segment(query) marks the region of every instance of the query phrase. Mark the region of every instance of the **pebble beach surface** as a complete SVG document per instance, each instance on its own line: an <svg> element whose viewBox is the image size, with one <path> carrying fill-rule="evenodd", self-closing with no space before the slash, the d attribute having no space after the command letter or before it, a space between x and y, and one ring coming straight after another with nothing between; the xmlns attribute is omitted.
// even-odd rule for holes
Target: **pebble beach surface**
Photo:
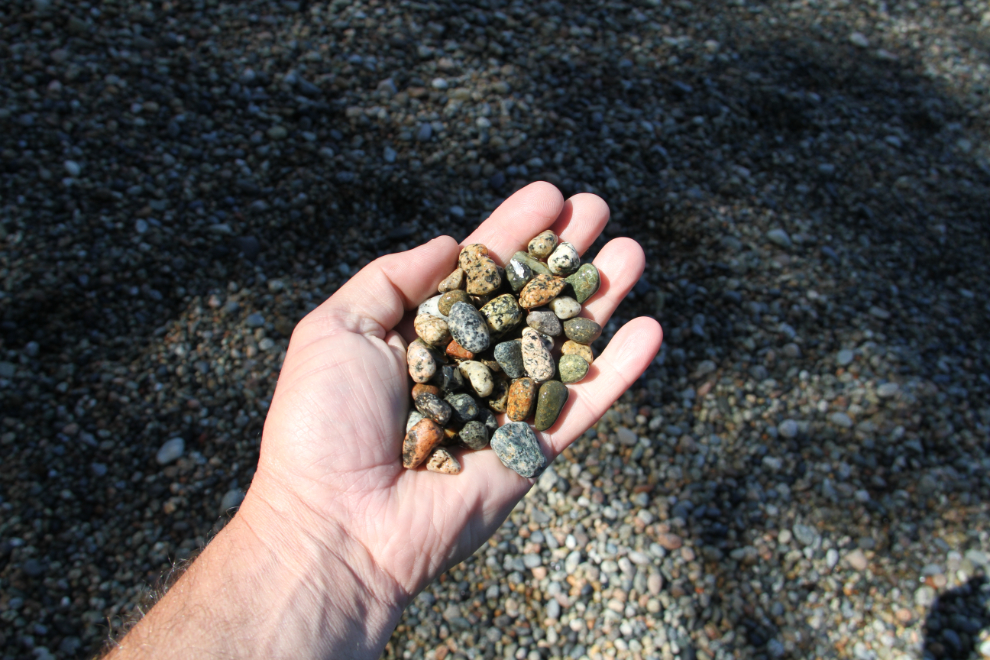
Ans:
<svg viewBox="0 0 990 660"><path fill-rule="evenodd" d="M650 369L600 421L550 466L490 542L427 588L408 608L384 653L387 658L625 659L990 657L984 573L990 551L988 295L987 13L980 2L554 2L81 2L9 0L0 11L0 659L89 658L130 619L174 563L194 555L234 512L251 480L271 395L293 325L370 260L446 233L462 240L505 196L534 179L603 196L613 213L603 240L630 235L647 250L647 273L602 332L601 347L625 319L649 313L665 326L665 346ZM419 354L422 380L464 378L458 370L429 363ZM510 285L536 264L505 270ZM574 265L563 252L553 267L564 274ZM563 321L560 338L588 330ZM581 269L568 276L580 300Z"/></svg>

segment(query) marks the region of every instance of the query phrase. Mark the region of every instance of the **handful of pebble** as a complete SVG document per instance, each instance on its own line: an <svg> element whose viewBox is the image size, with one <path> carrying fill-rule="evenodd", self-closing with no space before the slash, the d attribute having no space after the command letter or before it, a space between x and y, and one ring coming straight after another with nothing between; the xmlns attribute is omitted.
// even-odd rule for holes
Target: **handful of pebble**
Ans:
<svg viewBox="0 0 990 660"><path fill-rule="evenodd" d="M402 466L413 469L425 463L427 470L457 475L462 468L448 448L459 445L478 450L490 445L505 466L528 478L539 476L548 463L528 422L531 417L537 432L552 427L569 397L566 384L578 382L586 376L594 357L590 344L600 336L602 328L592 320L579 316L583 305L600 287L600 273L593 264L582 264L576 248L548 229L529 241L528 252L517 252L503 269L496 264L483 244L473 244L462 248L456 269L438 285L439 294L419 306L414 325L418 338L408 347L407 356L414 406L408 420L402 450ZM555 338L565 336L555 365ZM505 413L508 421L500 427L493 413Z"/></svg>

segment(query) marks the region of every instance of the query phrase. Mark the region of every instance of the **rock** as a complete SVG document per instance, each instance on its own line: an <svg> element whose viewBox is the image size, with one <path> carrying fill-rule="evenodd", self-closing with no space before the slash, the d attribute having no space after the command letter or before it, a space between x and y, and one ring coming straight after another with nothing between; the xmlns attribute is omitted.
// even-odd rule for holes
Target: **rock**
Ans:
<svg viewBox="0 0 990 660"><path fill-rule="evenodd" d="M899 385L897 383L889 382L880 385L877 389L877 395L881 398L891 398L897 395L900 389Z"/></svg>
<svg viewBox="0 0 990 660"><path fill-rule="evenodd" d="M529 266L517 259L513 258L508 263L505 270L507 280L511 288L514 292L518 292L533 278L535 274Z"/></svg>
<svg viewBox="0 0 990 660"><path fill-rule="evenodd" d="M512 294L504 294L495 298L481 308L480 313L486 320L491 335L498 335L503 334L520 323L523 317L523 312Z"/></svg>
<svg viewBox="0 0 990 660"><path fill-rule="evenodd" d="M493 389L491 394L486 401L487 407L494 412L502 413L506 412L508 403L508 394L509 384L503 377L496 377L494 380Z"/></svg>
<svg viewBox="0 0 990 660"><path fill-rule="evenodd" d="M403 442L402 455L403 467L411 469L420 466L444 438L443 429L431 419L424 419L419 422L407 433Z"/></svg>
<svg viewBox="0 0 990 660"><path fill-rule="evenodd" d="M465 423L458 434L461 441L468 447L475 450L479 450L488 446L489 442L489 430L483 422L475 420Z"/></svg>
<svg viewBox="0 0 990 660"><path fill-rule="evenodd" d="M663 579L660 573L655 572L651 572L647 580L647 585L649 593L655 596L659 594L663 586Z"/></svg>
<svg viewBox="0 0 990 660"><path fill-rule="evenodd" d="M571 340L566 340L561 347L561 355L577 355L586 361L589 365L593 363L594 359L593 351L590 346L578 343Z"/></svg>
<svg viewBox="0 0 990 660"><path fill-rule="evenodd" d="M156 455L156 462L160 465L167 465L173 462L179 458L184 454L185 444L183 437L175 437L162 444Z"/></svg>
<svg viewBox="0 0 990 660"><path fill-rule="evenodd" d="M503 372L511 379L519 378L525 375L525 370L522 353L522 344L520 340L510 340L496 345L494 351L494 356Z"/></svg>
<svg viewBox="0 0 990 660"><path fill-rule="evenodd" d="M458 267L449 275L441 281L438 287L438 291L440 294L456 290L461 290L465 288L466 284L466 277L463 269Z"/></svg>
<svg viewBox="0 0 990 660"><path fill-rule="evenodd" d="M462 375L456 365L443 365L436 373L433 379L430 381L438 386L447 394L460 391L464 389L466 384Z"/></svg>
<svg viewBox="0 0 990 660"><path fill-rule="evenodd" d="M437 363L433 355L425 344L420 340L416 340L407 348L407 364L409 369L409 373L414 382L419 383L425 383L431 379L436 372L437 367Z"/></svg>
<svg viewBox="0 0 990 660"><path fill-rule="evenodd" d="M526 420L532 411L533 405L536 400L538 390L536 382L530 378L523 377L514 380L508 390L508 398L506 410L507 417L512 421L521 422Z"/></svg>
<svg viewBox="0 0 990 660"><path fill-rule="evenodd" d="M549 309L545 308L537 308L530 311L526 318L527 325L530 327L543 334L555 337L560 335L563 331L561 322L557 315Z"/></svg>
<svg viewBox="0 0 990 660"><path fill-rule="evenodd" d="M475 399L468 394L462 393L451 393L446 396L445 400L450 406L452 410L452 421L459 424L464 424L477 418L479 414L480 409Z"/></svg>
<svg viewBox="0 0 990 660"><path fill-rule="evenodd" d="M441 426L445 426L450 419L452 412L451 406L445 401L430 392L421 392L418 397L414 400L416 407L424 416L434 421Z"/></svg>
<svg viewBox="0 0 990 660"><path fill-rule="evenodd" d="M75 178L80 176L82 169L80 164L72 160L66 160L63 164L65 170L67 174L71 177Z"/></svg>
<svg viewBox="0 0 990 660"><path fill-rule="evenodd" d="M428 314L440 318L444 320L448 320L446 315L442 314L439 310L440 295L436 295L423 302L417 309L417 315Z"/></svg>
<svg viewBox="0 0 990 660"><path fill-rule="evenodd" d="M458 367L464 377L470 384L472 388L479 397L488 397L492 392L494 384L491 372L482 362L470 360L459 363Z"/></svg>
<svg viewBox="0 0 990 660"><path fill-rule="evenodd" d="M580 257L576 248L571 243L565 242L561 242L547 260L547 265L553 275L565 277L577 271L581 264Z"/></svg>
<svg viewBox="0 0 990 660"><path fill-rule="evenodd" d="M413 401L421 394L428 393L435 395L433 396L442 397L443 395L442 389L437 385L426 383L417 383L412 387L411 394Z"/></svg>
<svg viewBox="0 0 990 660"><path fill-rule="evenodd" d="M486 320L471 304L460 302L452 305L448 319L448 326L454 340L464 348L474 353L479 353L489 347L490 335Z"/></svg>
<svg viewBox="0 0 990 660"><path fill-rule="evenodd" d="M523 364L527 375L539 384L554 377L555 369L553 359L550 352L544 344L538 332L528 327L523 330L521 346Z"/></svg>
<svg viewBox="0 0 990 660"><path fill-rule="evenodd" d="M494 261L489 257L487 248L479 244L473 244L465 247L461 252L459 258L459 266L465 272L467 293L474 295L484 295L494 292L501 284L501 277Z"/></svg>
<svg viewBox="0 0 990 660"><path fill-rule="evenodd" d="M466 291L459 289L455 289L441 295L438 301L437 306L438 311L444 316L448 316L453 305L460 302L471 304L471 298Z"/></svg>
<svg viewBox="0 0 990 660"><path fill-rule="evenodd" d="M864 571L867 569L868 563L867 559L862 549L858 549L858 548L846 554L845 559L846 563L853 569L857 571Z"/></svg>
<svg viewBox="0 0 990 660"><path fill-rule="evenodd" d="M220 511L221 515L235 508L240 506L245 496L245 492L237 487L226 492L221 500Z"/></svg>
<svg viewBox="0 0 990 660"><path fill-rule="evenodd" d="M412 409L408 416L405 428L405 432L407 433L420 421L425 418L418 410Z"/></svg>
<svg viewBox="0 0 990 660"><path fill-rule="evenodd" d="M535 435L528 425L522 422L509 422L497 430L491 440L491 445L496 454L503 464L525 478L531 478L538 477L546 467L547 461L541 450Z"/></svg>
<svg viewBox="0 0 990 660"><path fill-rule="evenodd" d="M795 438L798 435L799 429L798 423L792 419L785 419L778 427L778 433L783 437L789 439Z"/></svg>
<svg viewBox="0 0 990 660"><path fill-rule="evenodd" d="M552 275L546 264L534 258L525 252L515 252L512 258L527 266L532 272L534 277L541 274L549 276Z"/></svg>
<svg viewBox="0 0 990 660"><path fill-rule="evenodd" d="M581 305L573 298L566 296L559 296L549 303L549 307L557 318L561 320L566 320L576 317L581 311Z"/></svg>
<svg viewBox="0 0 990 660"><path fill-rule="evenodd" d="M816 546L820 539L821 538L819 532L813 527L802 524L795 524L792 528L792 532L795 539L804 546Z"/></svg>
<svg viewBox="0 0 990 660"><path fill-rule="evenodd" d="M566 386L559 381L547 381L540 386L537 402L537 407L534 419L534 426L537 431L544 431L553 426L565 404L569 394Z"/></svg>
<svg viewBox="0 0 990 660"><path fill-rule="evenodd" d="M588 362L578 355L571 354L569 355L564 355L560 358L558 368L561 381L566 384L580 381L587 375L589 368Z"/></svg>
<svg viewBox="0 0 990 660"><path fill-rule="evenodd" d="M779 228L770 230L765 235L766 239L777 246L785 248L790 248L793 242L785 230Z"/></svg>
<svg viewBox="0 0 990 660"><path fill-rule="evenodd" d="M478 416L476 421L483 422L488 433L488 437L491 437L499 427L498 423L492 411L488 408L482 406L480 407Z"/></svg>
<svg viewBox="0 0 990 660"><path fill-rule="evenodd" d="M460 360L474 360L475 354L465 349L452 339L446 346L445 351L447 355Z"/></svg>
<svg viewBox="0 0 990 660"><path fill-rule="evenodd" d="M854 32L850 34L849 39L850 43L859 48L863 49L868 48L870 44L868 39L865 35L860 32Z"/></svg>
<svg viewBox="0 0 990 660"><path fill-rule="evenodd" d="M853 427L853 422L847 413L839 411L831 413L828 418L831 423L841 428L847 429Z"/></svg>
<svg viewBox="0 0 990 660"><path fill-rule="evenodd" d="M554 251L558 245L559 239L557 235L551 230L545 230L529 241L527 248L528 252L533 258L543 260L547 259Z"/></svg>
<svg viewBox="0 0 990 660"><path fill-rule="evenodd" d="M444 474L451 474L455 475L461 473L461 466L459 463L448 450L442 447L437 447L430 455L426 463L426 469L429 471Z"/></svg>
<svg viewBox="0 0 990 660"><path fill-rule="evenodd" d="M600 274L596 266L590 263L585 263L574 273L565 278L565 282L571 286L575 294L575 299L579 304L583 304L599 290L601 281Z"/></svg>
<svg viewBox="0 0 990 660"><path fill-rule="evenodd" d="M261 314L256 312L248 315L245 319L245 323L248 327L252 328L256 328L264 326L265 322L265 317Z"/></svg>
<svg viewBox="0 0 990 660"><path fill-rule="evenodd" d="M589 345L600 337L602 330L601 326L595 322L589 319L581 317L575 317L564 322L564 333L567 338L579 344Z"/></svg>
<svg viewBox="0 0 990 660"><path fill-rule="evenodd" d="M676 550L682 547L683 541L681 537L674 533L662 533L657 535L657 543L666 550Z"/></svg>
<svg viewBox="0 0 990 660"><path fill-rule="evenodd" d="M547 305L562 291L565 285L563 281L550 275L538 274L520 291L519 305L525 309L530 309Z"/></svg>
<svg viewBox="0 0 990 660"><path fill-rule="evenodd" d="M442 319L430 314L418 314L414 322L414 327L417 334L423 341L432 346L441 347L451 342L451 335L447 323Z"/></svg>
<svg viewBox="0 0 990 660"><path fill-rule="evenodd" d="M836 359L836 364L842 367L847 366L852 363L855 358L855 354L853 350L847 349L843 349L837 352Z"/></svg>
<svg viewBox="0 0 990 660"><path fill-rule="evenodd" d="M618 427L616 430L616 435L620 444L627 446L634 446L638 441L638 435L633 431L625 427Z"/></svg>

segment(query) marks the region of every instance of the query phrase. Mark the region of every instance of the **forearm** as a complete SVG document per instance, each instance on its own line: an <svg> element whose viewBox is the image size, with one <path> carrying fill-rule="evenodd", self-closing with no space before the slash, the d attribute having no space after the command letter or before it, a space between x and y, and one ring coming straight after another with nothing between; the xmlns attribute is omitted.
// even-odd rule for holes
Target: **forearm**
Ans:
<svg viewBox="0 0 990 660"><path fill-rule="evenodd" d="M319 525L302 530L295 511L290 519L277 501L250 492L239 514L215 538L168 593L108 656L115 659L212 657L227 658L377 658L394 628L406 599L370 559L367 553L340 530Z"/></svg>

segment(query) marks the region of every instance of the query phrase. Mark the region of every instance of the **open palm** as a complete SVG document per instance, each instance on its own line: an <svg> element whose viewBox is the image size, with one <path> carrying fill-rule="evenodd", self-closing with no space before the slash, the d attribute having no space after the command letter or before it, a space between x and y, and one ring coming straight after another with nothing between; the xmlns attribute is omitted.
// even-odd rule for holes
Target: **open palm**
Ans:
<svg viewBox="0 0 990 660"><path fill-rule="evenodd" d="M459 247L451 237L441 237L410 251L383 257L367 266L295 328L265 427L257 479L268 480L300 502L313 520L341 529L367 553L367 558L407 594L414 594L446 568L466 557L491 535L533 483L501 465L493 450L459 453L463 471L458 477L400 467L400 451L410 399L404 347L411 338L409 312L435 292L439 282L455 268ZM487 244L492 256L503 265L534 236L549 227L584 253L608 222L608 208L600 198L585 193L565 201L553 185L537 182L509 197L465 242ZM549 460L555 457L600 417L650 363L659 348L663 334L656 321L644 317L628 323L614 337L582 383L570 386L571 395L555 426L538 436ZM594 262L602 274L602 289L586 303L583 314L603 325L643 272L644 255L637 242L621 238L608 242Z"/></svg>

